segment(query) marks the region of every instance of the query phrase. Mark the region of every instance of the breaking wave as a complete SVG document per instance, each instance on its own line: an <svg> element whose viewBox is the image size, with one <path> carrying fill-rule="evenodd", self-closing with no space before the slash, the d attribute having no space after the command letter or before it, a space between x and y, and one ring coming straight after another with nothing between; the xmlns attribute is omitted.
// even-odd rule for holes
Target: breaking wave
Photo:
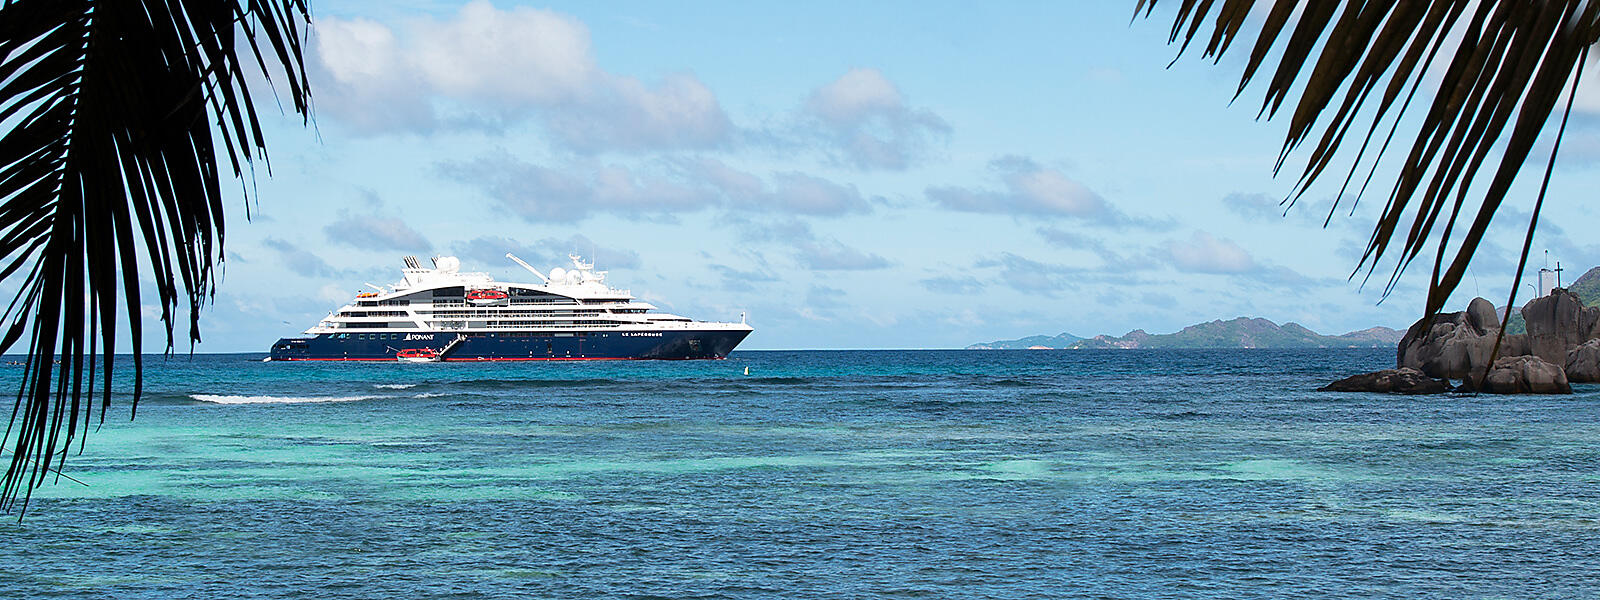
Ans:
<svg viewBox="0 0 1600 600"><path fill-rule="evenodd" d="M216 404L283 404L306 403L345 402L373 399L382 396L350 396L328 397L298 396L266 396L191 394L190 398L198 401Z"/></svg>

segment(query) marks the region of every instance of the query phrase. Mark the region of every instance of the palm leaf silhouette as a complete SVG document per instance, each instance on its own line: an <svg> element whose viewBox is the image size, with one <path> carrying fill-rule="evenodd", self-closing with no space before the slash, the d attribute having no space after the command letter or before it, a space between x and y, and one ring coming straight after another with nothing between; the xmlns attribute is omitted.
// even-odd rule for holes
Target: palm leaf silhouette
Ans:
<svg viewBox="0 0 1600 600"><path fill-rule="evenodd" d="M236 178L265 154L265 144L246 80L255 73L284 84L296 113L308 114L309 90L302 59L302 38L310 14L303 0L7 0L0 7L0 122L10 127L0 141L0 278L21 283L0 321L0 353L23 344L29 353L3 444L12 457L0 485L0 508L9 509L58 471L68 449L92 423L97 388L101 422L111 401L114 349L122 313L134 354L134 407L142 391L141 269L150 273L170 351L180 303L187 306L190 344L199 340L198 311L214 291L213 269L221 257L224 230L221 155Z"/></svg>
<svg viewBox="0 0 1600 600"><path fill-rule="evenodd" d="M1183 52L1210 24L1204 54L1218 62L1255 16L1263 16L1235 95L1236 100L1276 55L1259 114L1271 119L1292 100L1293 110L1274 173L1279 173L1292 153L1314 140L1286 204L1291 205L1329 172L1342 179L1329 219L1342 201L1359 202L1381 166L1394 171L1394 183L1353 277L1365 270L1369 279L1382 258L1395 258L1383 295L1390 294L1403 271L1426 250L1433 253L1424 317L1436 315L1460 282L1491 221L1559 105L1562 116L1527 230L1516 277L1520 281L1579 78L1590 48L1600 41L1600 3L1588 0L1377 0L1365 2L1278 0L1180 0L1169 38ZM1409 138L1412 145L1402 160L1383 162L1393 142ZM1149 17L1158 0L1140 0L1134 11ZM1506 310L1515 305L1515 283ZM1562 89L1570 89L1563 106Z"/></svg>

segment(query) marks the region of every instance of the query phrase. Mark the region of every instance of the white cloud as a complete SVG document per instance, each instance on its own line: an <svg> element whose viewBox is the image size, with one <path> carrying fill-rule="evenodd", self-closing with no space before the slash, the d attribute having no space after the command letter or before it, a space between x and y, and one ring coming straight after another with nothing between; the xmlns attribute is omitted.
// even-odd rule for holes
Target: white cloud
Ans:
<svg viewBox="0 0 1600 600"><path fill-rule="evenodd" d="M318 291L317 297L335 305L341 305L349 302L352 295L350 291L336 284L330 283L321 287Z"/></svg>
<svg viewBox="0 0 1600 600"><path fill-rule="evenodd" d="M904 169L927 153L933 143L949 135L951 126L933 112L908 106L898 88L876 69L857 68L849 71L836 80L814 90L804 105L803 112L838 152L840 161L861 168Z"/></svg>
<svg viewBox="0 0 1600 600"><path fill-rule="evenodd" d="M797 258L806 267L815 270L866 270L886 268L891 264L882 256L847 246L835 239L805 241L797 244Z"/></svg>
<svg viewBox="0 0 1600 600"><path fill-rule="evenodd" d="M317 45L320 62L336 80L344 82L380 80L399 71L397 43L392 31L380 24L364 19L345 20L335 19L317 20Z"/></svg>
<svg viewBox="0 0 1600 600"><path fill-rule="evenodd" d="M601 86L593 96L581 100L582 104L553 111L547 121L547 126L570 147L585 152L596 152L606 150L643 150L674 147L707 148L718 146L726 140L733 128L712 91L691 75L678 74L666 77L658 86L651 88L634 79L621 77L607 77L609 85Z"/></svg>
<svg viewBox="0 0 1600 600"><path fill-rule="evenodd" d="M505 156L495 156L464 162L443 163L439 167L445 174L480 187L503 207L530 222L574 222L589 216L591 212L610 212L633 218L703 209L716 203L715 197L662 176L638 173L628 167L604 164L580 164L559 168L551 168L524 162Z"/></svg>
<svg viewBox="0 0 1600 600"><path fill-rule="evenodd" d="M1234 192L1223 197L1222 203L1228 210L1247 219L1263 221L1281 221L1286 215L1287 207L1282 204L1279 199L1260 193L1252 193Z"/></svg>
<svg viewBox="0 0 1600 600"><path fill-rule="evenodd" d="M546 238L527 244L503 236L482 236L468 240L452 243L451 250L458 255L488 265L502 265L508 262L504 254L511 253L535 266L569 266L567 254L576 253L595 263L599 269L622 268L638 268L642 262L638 253L627 249L603 246L580 233L566 238Z"/></svg>
<svg viewBox="0 0 1600 600"><path fill-rule="evenodd" d="M983 285L977 280L969 276L951 276L947 275L920 279L919 284L930 291L940 293L962 295L969 295L982 289Z"/></svg>
<svg viewBox="0 0 1600 600"><path fill-rule="evenodd" d="M399 250L409 252L424 252L432 248L431 243L426 240L423 235L398 218L388 218L359 216L346 211L341 211L341 218L324 226L323 231L327 238L331 242L368 250Z"/></svg>
<svg viewBox="0 0 1600 600"><path fill-rule="evenodd" d="M640 256L635 251L614 247L603 246L581 234L575 234L567 238L547 238L534 242L534 247L543 250L547 255L557 257L556 262L566 264L567 254L572 253L578 254L595 263L600 269L613 268L638 268L642 263Z"/></svg>
<svg viewBox="0 0 1600 600"><path fill-rule="evenodd" d="M690 177L697 179L718 190L733 203L757 204L761 195L765 194L765 185L761 178L749 173L731 167L715 159L704 158L680 163L680 168Z"/></svg>
<svg viewBox="0 0 1600 600"><path fill-rule="evenodd" d="M762 286L769 283L780 281L779 277L772 272L764 265L757 269L749 270L742 270L719 264L710 264L710 268L718 273L722 281L722 286L725 290L747 292L756 290L758 284Z"/></svg>
<svg viewBox="0 0 1600 600"><path fill-rule="evenodd" d="M1058 247L1091 252L1103 261L1102 269L1126 272L1146 268L1143 263L1114 250L1102 240L1074 232L1051 227L1040 227L1035 230L1046 242Z"/></svg>
<svg viewBox="0 0 1600 600"><path fill-rule="evenodd" d="M842 185L820 178L796 172L774 174L774 191L769 197L772 204L789 212L812 215L840 215L868 211L868 205L853 185Z"/></svg>
<svg viewBox="0 0 1600 600"><path fill-rule="evenodd" d="M1225 209L1250 221L1278 225L1289 225L1302 227L1335 228L1351 233L1369 231L1373 222L1367 218L1367 213L1352 213L1351 209L1358 206L1355 190L1348 190L1336 210L1332 203L1337 198L1333 195L1313 198L1308 195L1298 198L1292 205L1286 202L1284 197L1258 193L1232 192L1223 197L1221 201ZM1368 203L1369 208L1374 206Z"/></svg>
<svg viewBox="0 0 1600 600"><path fill-rule="evenodd" d="M403 60L398 42L392 30L378 23L363 19L318 19L314 30L314 49L316 56L309 70L315 78L317 113L331 116L358 132L375 133L403 124L411 130L428 131L437 126L437 119L425 95L426 84Z"/></svg>
<svg viewBox="0 0 1600 600"><path fill-rule="evenodd" d="M983 273L991 273L996 275L1000 283L1026 293L1035 293L1052 295L1056 292L1074 287L1073 277L1075 270L1067 267L1035 261L1005 251L998 259L979 260L974 266Z"/></svg>
<svg viewBox="0 0 1600 600"><path fill-rule="evenodd" d="M813 284L806 295L806 305L816 307L829 309L846 307L846 304L841 300L848 297L848 293L844 290L827 286Z"/></svg>
<svg viewBox="0 0 1600 600"><path fill-rule="evenodd" d="M450 251L455 255L464 259L464 263L475 270L481 266L502 265L509 261L504 256L511 253L526 261L537 261L539 256L537 251L516 240L500 236L481 236L469 240L453 242L450 246Z"/></svg>
<svg viewBox="0 0 1600 600"><path fill-rule="evenodd" d="M714 159L700 159L679 163L684 176L716 192L730 208L740 208L761 212L778 212L819 216L840 216L848 214L869 212L871 206L854 185L842 184L799 172L784 172L773 174L770 187L755 175L738 170Z"/></svg>
<svg viewBox="0 0 1600 600"><path fill-rule="evenodd" d="M858 68L849 71L836 80L814 91L807 103L807 109L833 124L856 124L877 116L906 110L904 101L897 87L876 69Z"/></svg>
<svg viewBox="0 0 1600 600"><path fill-rule="evenodd" d="M1184 271L1217 274L1238 274L1256 270L1258 265L1248 252L1231 240L1217 238L1204 231L1195 231L1188 241L1168 241L1164 246L1166 257L1174 266Z"/></svg>
<svg viewBox="0 0 1600 600"><path fill-rule="evenodd" d="M635 78L606 72L597 65L587 27L576 19L551 11L522 7L500 10L485 0L467 3L452 18L416 20L402 33L371 20L320 19L316 22L312 76L318 93L318 111L361 133L429 132L445 121L472 123L512 122L533 116L566 146L582 152L716 146L727 140L733 128L712 91L690 74L675 74L652 86Z"/></svg>
<svg viewBox="0 0 1600 600"><path fill-rule="evenodd" d="M1007 175L1008 184L1016 193L1024 208L1047 213L1051 212L1079 216L1097 216L1105 214L1110 210L1103 198L1078 182L1057 171L1044 169L1017 170Z"/></svg>
<svg viewBox="0 0 1600 600"><path fill-rule="evenodd" d="M1042 167L1028 158L1008 156L991 161L990 168L1005 187L1004 191L978 190L952 186L926 188L926 194L930 200L945 209L968 212L1067 217L1113 226L1135 225L1153 228L1165 227L1163 223L1129 217L1111 206L1102 196L1058 170Z"/></svg>
<svg viewBox="0 0 1600 600"><path fill-rule="evenodd" d="M261 241L263 245L277 255L281 263L289 269L306 276L315 277L333 277L342 276L347 273L334 268L319 256L293 243L280 239L268 237Z"/></svg>
<svg viewBox="0 0 1600 600"><path fill-rule="evenodd" d="M406 59L437 92L453 97L491 100L510 105L524 104L545 105L581 100L601 76L592 53L588 30L580 21L555 12L521 7L501 11L485 0L466 3L453 20L420 23Z"/></svg>
<svg viewBox="0 0 1600 600"><path fill-rule="evenodd" d="M481 188L508 210L532 222L575 222L596 213L612 213L631 218L689 212L715 208L749 212L834 216L869 212L872 204L854 187L802 173L786 172L772 174L770 185L761 178L712 159L662 161L656 164L633 167L582 160L557 167L535 165L503 154L466 161L440 163L439 168L446 175Z"/></svg>
<svg viewBox="0 0 1600 600"><path fill-rule="evenodd" d="M786 245L793 249L794 257L800 265L813 270L868 270L886 268L892 263L881 255L860 250L847 245L835 238L816 234L806 222L791 218L777 223L763 224L744 222L740 227L746 240L753 242L775 242Z"/></svg>

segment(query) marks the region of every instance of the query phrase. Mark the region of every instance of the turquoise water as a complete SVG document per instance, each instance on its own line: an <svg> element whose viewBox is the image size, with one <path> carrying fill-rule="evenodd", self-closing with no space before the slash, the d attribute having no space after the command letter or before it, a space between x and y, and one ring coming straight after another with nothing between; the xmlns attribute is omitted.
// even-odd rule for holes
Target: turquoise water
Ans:
<svg viewBox="0 0 1600 600"><path fill-rule="evenodd" d="M0 561L0 598L825 598L858 597L983 598L1580 598L1600 596L1600 385L1563 397L1402 397L1311 392L1326 380L1391 364L1390 351L943 352L737 352L728 361L447 364L261 363L258 355L180 357L152 363L147 400L130 423L124 402L66 471L88 486L64 481L36 491L26 519L0 521L11 556Z"/></svg>

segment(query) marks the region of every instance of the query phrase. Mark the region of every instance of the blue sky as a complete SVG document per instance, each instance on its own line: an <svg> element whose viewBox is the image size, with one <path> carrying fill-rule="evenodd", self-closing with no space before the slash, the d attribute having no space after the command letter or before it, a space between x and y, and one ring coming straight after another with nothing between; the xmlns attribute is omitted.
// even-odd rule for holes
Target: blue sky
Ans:
<svg viewBox="0 0 1600 600"><path fill-rule="evenodd" d="M1194 53L1170 68L1165 16L1130 22L1132 2L964 3L525 3L497 2L318 2L309 53L316 112L311 129L290 116L268 119L271 174L259 168L251 220L238 199L229 215L225 274L202 322L202 352L263 351L278 337L298 333L364 286L396 280L402 255L460 255L466 268L521 281L526 275L501 255L510 250L540 268L563 264L568 251L594 256L613 284L670 311L705 320L736 320L744 312L756 329L744 348L947 348L1031 334L1165 332L1202 320L1255 315L1335 334L1382 324L1403 329L1420 311L1425 270L1416 268L1381 305L1382 273L1364 289L1349 280L1381 197L1321 228L1332 189L1317 189L1285 217L1276 206L1293 179L1271 177L1283 123L1257 120L1258 87L1230 106L1240 57L1213 66ZM1600 245L1584 232L1597 218L1592 191L1600 188L1600 91L1587 85L1535 246L1572 267L1600 264ZM1480 293L1503 303L1536 179L1526 174L1455 304Z"/></svg>

